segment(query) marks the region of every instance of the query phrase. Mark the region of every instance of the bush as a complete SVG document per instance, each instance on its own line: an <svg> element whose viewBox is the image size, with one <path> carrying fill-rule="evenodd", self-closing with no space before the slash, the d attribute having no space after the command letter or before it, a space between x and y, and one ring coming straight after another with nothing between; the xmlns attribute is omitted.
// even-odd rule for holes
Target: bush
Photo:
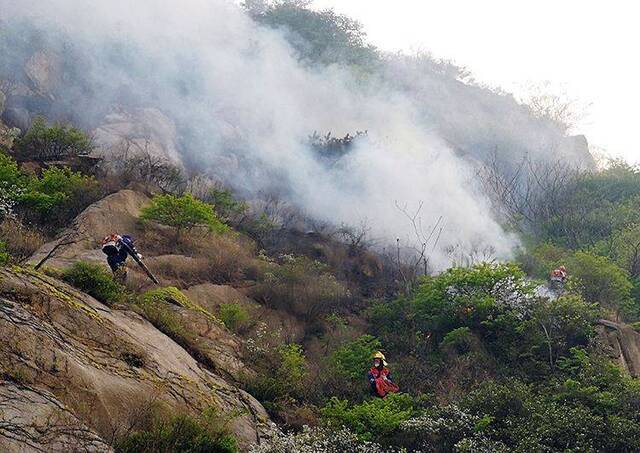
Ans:
<svg viewBox="0 0 640 453"><path fill-rule="evenodd" d="M291 406L293 400L301 400L307 390L305 386L308 373L305 355L301 346L296 344L278 346L274 351L265 351L255 358L255 366L257 373L254 377L246 377L245 384L246 390L263 403L272 414L277 416L283 404Z"/></svg>
<svg viewBox="0 0 640 453"><path fill-rule="evenodd" d="M579 295L566 295L555 300L542 299L536 305L530 320L523 324L523 329L526 339L526 343L529 347L529 353L533 353L539 361L537 365L538 371L548 363L552 368L558 359L568 354L573 347L587 347L596 334L594 325L598 318L599 312L597 305L585 302Z"/></svg>
<svg viewBox="0 0 640 453"><path fill-rule="evenodd" d="M24 176L19 170L16 161L0 150L0 219L13 217L13 209L16 203L24 185Z"/></svg>
<svg viewBox="0 0 640 453"><path fill-rule="evenodd" d="M354 381L362 381L372 364L372 354L381 349L382 345L378 339L370 335L363 335L357 339L342 346L332 353L331 360L332 367L341 379L346 379Z"/></svg>
<svg viewBox="0 0 640 453"><path fill-rule="evenodd" d="M18 197L19 207L28 209L32 214L28 213L27 217L45 226L58 226L63 225L80 213L86 206L99 199L103 194L99 185L94 178L85 176L66 167L48 167L42 174L40 178L31 178L27 184L24 192Z"/></svg>
<svg viewBox="0 0 640 453"><path fill-rule="evenodd" d="M230 330L237 332L241 331L246 325L249 320L249 314L239 303L226 303L220 305L219 312L220 318L226 327Z"/></svg>
<svg viewBox="0 0 640 453"><path fill-rule="evenodd" d="M0 242L0 265L4 265L8 263L10 260L10 256L6 251L6 245L4 242Z"/></svg>
<svg viewBox="0 0 640 453"><path fill-rule="evenodd" d="M301 432L292 432L285 434L279 434L257 446L253 446L249 453L318 453L321 451L324 453L341 453L345 452L360 453L393 453L387 448L383 448L381 445L369 442L363 442L354 434L346 428L342 428L338 430L334 430L316 427L312 428L305 426Z"/></svg>
<svg viewBox="0 0 640 453"><path fill-rule="evenodd" d="M339 428L343 426L355 433L360 440L371 441L389 442L391 437L398 432L401 424L416 414L416 409L413 399L407 394L391 394L384 398L374 398L366 401L361 404L351 406L348 401L332 398L321 410L323 422L330 427Z"/></svg>
<svg viewBox="0 0 640 453"><path fill-rule="evenodd" d="M567 267L572 281L570 287L579 291L587 302L596 303L614 310L618 313L629 310L632 304L631 293L632 285L627 273L604 257L594 255L584 252L576 252L574 256L569 262Z"/></svg>
<svg viewBox="0 0 640 453"><path fill-rule="evenodd" d="M122 302L125 296L125 290L123 286L115 282L110 272L101 265L83 262L76 262L73 266L63 272L63 279L75 287L85 292L100 301L108 305L116 303Z"/></svg>
<svg viewBox="0 0 640 453"><path fill-rule="evenodd" d="M6 251L12 256L15 261L20 262L24 261L36 252L44 243L44 239L40 233L36 230L28 227L13 219L7 219L0 223L0 242L4 242L6 247Z"/></svg>
<svg viewBox="0 0 640 453"><path fill-rule="evenodd" d="M144 428L133 431L123 438L116 441L115 451L119 453L183 453L204 452L235 453L239 451L236 439L229 432L227 426L228 421L218 415L211 407L198 416L194 416L182 414L171 416L156 412L145 424Z"/></svg>
<svg viewBox="0 0 640 453"><path fill-rule="evenodd" d="M205 227L210 231L222 233L228 230L228 227L221 222L215 214L211 205L202 202L196 199L192 195L188 194L179 197L170 194L166 195L158 195L153 198L150 206L142 209L141 219L155 222L175 228L175 240L179 241L181 233L185 231L189 231L197 227Z"/></svg>
<svg viewBox="0 0 640 453"><path fill-rule="evenodd" d="M353 341L346 343L335 350L329 358L329 373L322 377L324 381L325 387L330 395L353 400L358 400L369 393L369 385L366 377L369 370L372 365L372 354L381 349L382 345L378 339L370 335L363 335Z"/></svg>
<svg viewBox="0 0 640 453"><path fill-rule="evenodd" d="M431 407L418 416L405 421L400 425L403 437L403 445L413 450L424 451L442 452L459 451L458 446L484 444L489 444L495 449L485 450L476 448L465 450L476 453L485 451L490 452L507 452L505 444L493 443L477 433L486 421L479 416L471 415L455 405L451 405Z"/></svg>
<svg viewBox="0 0 640 453"><path fill-rule="evenodd" d="M333 311L345 301L350 295L348 291L333 275L329 273L327 267L321 263L309 259L305 257L295 257L287 256L281 265L271 264L261 281L254 290L253 297L272 308L285 310L296 315L301 316L310 321L315 320L322 315Z"/></svg>
<svg viewBox="0 0 640 453"><path fill-rule="evenodd" d="M472 333L468 327L459 327L447 333L440 345L442 349L456 352L462 354L469 352L471 348L473 341Z"/></svg>
<svg viewBox="0 0 640 453"><path fill-rule="evenodd" d="M84 132L70 125L59 124L55 124L49 127L46 124L46 120L42 117L38 117L33 122L28 131L21 137L18 140L15 147L18 155L21 160L33 160L42 162L56 160L61 160L66 158L86 155L93 149L93 145L91 141Z"/></svg>

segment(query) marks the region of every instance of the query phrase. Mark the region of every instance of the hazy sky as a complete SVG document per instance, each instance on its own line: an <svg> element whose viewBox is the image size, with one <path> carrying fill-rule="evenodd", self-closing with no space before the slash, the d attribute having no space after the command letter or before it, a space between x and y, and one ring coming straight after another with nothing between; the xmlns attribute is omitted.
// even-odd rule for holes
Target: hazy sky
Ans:
<svg viewBox="0 0 640 453"><path fill-rule="evenodd" d="M545 0L527 1L519 0L315 0L314 8L331 7L360 21L364 26L372 43L386 51L425 49L437 57L449 59L470 69L478 80L521 95L530 83L549 82L555 91L563 92L585 104L590 104L589 115L575 131L586 134L591 144L605 148L610 154L623 156L633 162L640 162L640 149L637 138L640 133L640 52L640 28L638 24L640 1Z"/></svg>

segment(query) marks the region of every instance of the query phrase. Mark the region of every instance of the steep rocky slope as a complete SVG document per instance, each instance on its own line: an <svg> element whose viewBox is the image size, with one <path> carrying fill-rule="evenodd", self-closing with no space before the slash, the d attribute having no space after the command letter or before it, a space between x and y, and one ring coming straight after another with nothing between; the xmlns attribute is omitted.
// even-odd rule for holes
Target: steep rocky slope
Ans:
<svg viewBox="0 0 640 453"><path fill-rule="evenodd" d="M65 444L64 434L54 434L76 430L87 432L86 436L73 436L85 449L98 451L105 446L84 425L91 427L100 437L108 442L130 426L137 413L153 402L163 402L173 408L199 411L211 406L233 418L231 428L244 446L258 441L269 432L270 424L267 414L255 399L226 380L225 374L204 368L183 349L134 312L127 310L113 310L84 294L55 279L30 270L15 268L0 269L0 373L3 377L1 394L13 397L0 399L0 412L6 420L0 421L0 450L11 449L17 451L28 446L7 427L7 423L15 423L28 437L31 429L33 445ZM39 419L47 419L46 413L54 414L58 421L51 439L47 437L52 430L37 430L38 417L29 417L21 411L34 405L42 408ZM20 392L11 392L9 386L19 387Z"/></svg>

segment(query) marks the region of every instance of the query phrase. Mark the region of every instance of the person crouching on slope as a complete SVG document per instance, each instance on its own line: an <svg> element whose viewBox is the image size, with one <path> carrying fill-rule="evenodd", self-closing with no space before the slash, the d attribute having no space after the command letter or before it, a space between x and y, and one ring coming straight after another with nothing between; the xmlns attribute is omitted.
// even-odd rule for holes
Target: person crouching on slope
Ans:
<svg viewBox="0 0 640 453"><path fill-rule="evenodd" d="M386 367L387 363L384 354L378 350L373 356L374 363L368 373L368 377L370 385L371 395L383 398L390 393L396 393L399 391L399 387L394 383L391 377L390 370Z"/></svg>

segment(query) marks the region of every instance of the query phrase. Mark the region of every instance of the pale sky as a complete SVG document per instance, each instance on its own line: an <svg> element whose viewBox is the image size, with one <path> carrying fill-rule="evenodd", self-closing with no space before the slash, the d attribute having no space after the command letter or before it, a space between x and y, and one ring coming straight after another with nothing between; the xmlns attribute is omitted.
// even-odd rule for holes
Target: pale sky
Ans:
<svg viewBox="0 0 640 453"><path fill-rule="evenodd" d="M446 58L470 69L477 80L493 86L499 86L519 96L529 84L548 82L555 91L563 92L585 104L590 104L588 116L574 132L584 133L592 144L606 149L609 154L625 157L629 161L640 164L640 119L637 112L640 104L640 2L616 0L602 1L580 0L393 0L315 0L313 6L320 9L330 7L362 22L372 44L384 50L425 50L440 58Z"/></svg>

